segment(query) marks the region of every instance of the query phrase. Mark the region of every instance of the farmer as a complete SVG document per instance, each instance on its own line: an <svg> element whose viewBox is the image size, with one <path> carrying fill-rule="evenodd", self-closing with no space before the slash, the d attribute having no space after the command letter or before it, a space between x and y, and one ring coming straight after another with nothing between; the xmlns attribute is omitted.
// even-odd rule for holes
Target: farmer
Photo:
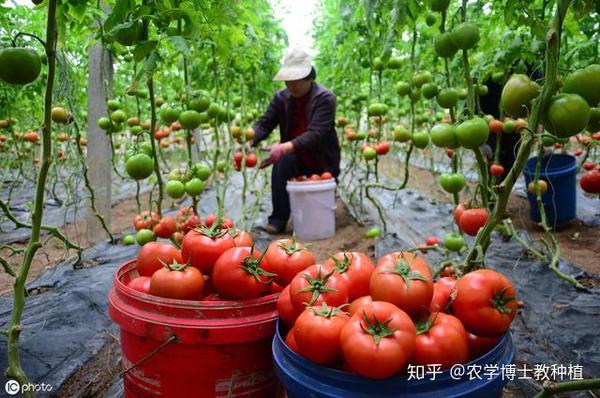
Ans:
<svg viewBox="0 0 600 398"><path fill-rule="evenodd" d="M285 82L286 88L276 93L272 99L265 113L254 126L256 134L251 145L255 146L264 139L279 125L280 143L269 146L270 155L260 166L264 167L273 164L272 177L272 200L273 210L264 229L271 234L284 233L290 214L290 204L286 186L288 179L302 175L320 174L327 171L337 178L339 173L340 155L340 148L334 123L336 103L335 95L329 90L315 83L316 73L308 54L298 48L287 53L282 67L273 80Z"/></svg>

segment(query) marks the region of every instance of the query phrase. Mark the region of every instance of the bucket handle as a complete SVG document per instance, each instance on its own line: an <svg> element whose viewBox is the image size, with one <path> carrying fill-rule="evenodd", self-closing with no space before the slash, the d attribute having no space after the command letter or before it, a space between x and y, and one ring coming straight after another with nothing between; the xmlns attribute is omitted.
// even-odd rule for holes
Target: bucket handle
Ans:
<svg viewBox="0 0 600 398"><path fill-rule="evenodd" d="M174 333L171 337L157 347L137 362L133 364L128 368L124 370L119 374L119 378L123 377L126 374L130 371L134 369L153 356L161 351L169 345L177 340L177 337Z"/></svg>

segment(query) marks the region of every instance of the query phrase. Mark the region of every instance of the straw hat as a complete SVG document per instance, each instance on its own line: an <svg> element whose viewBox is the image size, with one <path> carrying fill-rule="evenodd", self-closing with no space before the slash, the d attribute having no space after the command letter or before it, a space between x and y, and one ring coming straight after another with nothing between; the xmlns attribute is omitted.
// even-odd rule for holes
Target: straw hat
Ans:
<svg viewBox="0 0 600 398"><path fill-rule="evenodd" d="M310 74L312 66L310 56L302 50L298 48L294 48L286 54L282 67L272 80L277 81L293 81L302 79L306 77Z"/></svg>

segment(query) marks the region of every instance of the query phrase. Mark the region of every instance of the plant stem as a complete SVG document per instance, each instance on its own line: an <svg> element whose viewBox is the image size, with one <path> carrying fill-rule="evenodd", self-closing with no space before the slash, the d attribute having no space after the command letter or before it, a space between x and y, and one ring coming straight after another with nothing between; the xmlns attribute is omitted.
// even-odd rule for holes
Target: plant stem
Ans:
<svg viewBox="0 0 600 398"><path fill-rule="evenodd" d="M593 378L593 379L570 381L568 382L557 383L548 381L544 383L543 390L533 398L548 398L553 396L558 393L571 391L594 390L600 388L600 378Z"/></svg>
<svg viewBox="0 0 600 398"><path fill-rule="evenodd" d="M154 132L156 128L156 109L154 93L154 87L153 80L154 79L150 78L147 83L149 92L151 111L151 123L150 140L152 148L154 164L154 169L157 179L157 183L159 192L158 194L158 198L155 202L157 206L157 213L162 216L163 187L163 183L159 163L159 154L156 145L154 137Z"/></svg>
<svg viewBox="0 0 600 398"><path fill-rule="evenodd" d="M51 121L52 98L56 65L56 42L57 38L56 17L57 0L49 0L48 4L45 49L48 61L48 70L44 106L44 122L42 130L42 158L36 188L36 193L32 215L32 221L31 236L24 255L22 264L14 283L14 290L13 295L14 299L10 324L7 329L8 337L7 351L8 361L8 367L4 373L7 377L18 381L22 385L30 382L21 365L19 347L19 337L22 329L21 320L25 303L25 285L31 264L37 250L41 247L40 236L42 222L45 185L48 171L52 162L51 155ZM33 391L25 391L24 397L34 397Z"/></svg>

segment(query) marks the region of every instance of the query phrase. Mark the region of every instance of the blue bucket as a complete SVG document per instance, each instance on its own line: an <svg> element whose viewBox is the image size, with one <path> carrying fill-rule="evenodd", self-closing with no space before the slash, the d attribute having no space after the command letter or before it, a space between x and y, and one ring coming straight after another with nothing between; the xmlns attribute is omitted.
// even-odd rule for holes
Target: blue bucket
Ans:
<svg viewBox="0 0 600 398"><path fill-rule="evenodd" d="M282 325L280 321L272 344L275 372L282 385L287 391L288 398L409 398L430 398L434 397L455 398L501 398L504 386L509 382L502 377L502 368L513 362L515 353L511 333L506 334L492 350L485 355L464 365L465 371L479 365L483 379L470 379L466 373L462 378L452 378L449 370L435 375L435 380L430 380L430 376L426 373L424 378L410 380L405 376L398 376L383 380L372 380L349 373L317 365L307 360L290 350L284 343ZM497 366L497 371L489 379L483 372L487 365Z"/></svg>
<svg viewBox="0 0 600 398"><path fill-rule="evenodd" d="M549 226L555 228L563 226L573 220L576 216L576 176L577 168L576 159L574 156L562 154L554 154L548 157L542 158L542 162L540 172L540 179L545 180L548 185L548 191L541 196ZM535 194L527 193L530 204L530 216L533 221L540 223L541 219ZM525 177L526 185L526 190L528 185L534 178L537 157L532 157L528 162L523 172Z"/></svg>

